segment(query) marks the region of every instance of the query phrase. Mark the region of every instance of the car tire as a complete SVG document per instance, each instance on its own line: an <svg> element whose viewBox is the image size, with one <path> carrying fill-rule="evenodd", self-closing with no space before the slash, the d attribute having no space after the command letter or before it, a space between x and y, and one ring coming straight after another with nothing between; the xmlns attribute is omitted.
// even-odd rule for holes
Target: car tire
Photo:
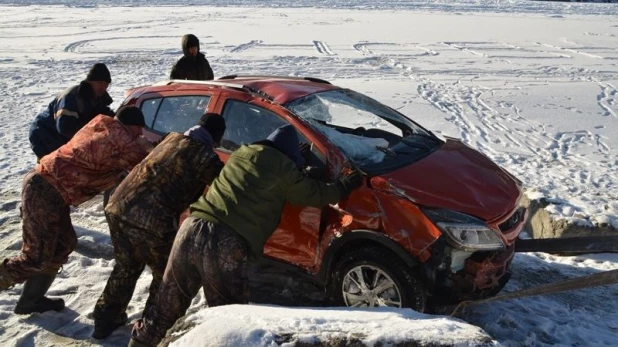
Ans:
<svg viewBox="0 0 618 347"><path fill-rule="evenodd" d="M375 247L353 250L345 255L337 262L330 282L333 297L337 305L356 307L367 307L386 306L406 308L411 308L420 312L424 311L427 297L424 282L417 268L411 268L405 265L403 261L385 249ZM359 279L359 276L363 277L364 286Z"/></svg>

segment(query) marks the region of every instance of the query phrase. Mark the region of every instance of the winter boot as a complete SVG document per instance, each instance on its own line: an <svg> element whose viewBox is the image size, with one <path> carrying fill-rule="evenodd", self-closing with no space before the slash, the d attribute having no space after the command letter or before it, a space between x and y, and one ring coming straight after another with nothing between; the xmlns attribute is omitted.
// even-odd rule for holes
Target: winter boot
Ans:
<svg viewBox="0 0 618 347"><path fill-rule="evenodd" d="M123 312L123 314L118 321L96 320L95 318L95 324L94 331L92 337L96 339L102 339L106 338L114 332L118 328L126 324L128 320L127 314Z"/></svg>
<svg viewBox="0 0 618 347"><path fill-rule="evenodd" d="M6 260L0 263L0 291L2 291L7 289L14 285L15 283L12 277L8 272L5 266L5 264Z"/></svg>
<svg viewBox="0 0 618 347"><path fill-rule="evenodd" d="M64 299L51 299L44 296L50 287L56 277L57 271L45 271L35 275L25 281L22 293L20 298L15 306L14 313L19 314L30 314L36 312L40 313L51 310L60 311L65 307Z"/></svg>

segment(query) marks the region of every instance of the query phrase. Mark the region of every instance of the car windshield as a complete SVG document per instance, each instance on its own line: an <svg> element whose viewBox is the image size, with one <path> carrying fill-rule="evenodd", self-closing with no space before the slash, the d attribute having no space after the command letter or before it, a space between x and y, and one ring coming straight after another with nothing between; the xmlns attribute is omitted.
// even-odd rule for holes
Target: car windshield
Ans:
<svg viewBox="0 0 618 347"><path fill-rule="evenodd" d="M327 137L332 143L343 151L346 156L356 164L368 171L389 169L407 165L424 157L443 143L431 133L394 110L366 96L348 89L338 89L308 95L285 105L291 111L300 117L306 120L316 129Z"/></svg>

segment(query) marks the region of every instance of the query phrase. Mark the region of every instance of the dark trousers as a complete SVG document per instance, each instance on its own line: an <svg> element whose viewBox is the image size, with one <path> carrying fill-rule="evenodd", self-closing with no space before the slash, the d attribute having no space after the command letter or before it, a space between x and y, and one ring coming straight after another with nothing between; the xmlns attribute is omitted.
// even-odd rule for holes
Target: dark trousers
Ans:
<svg viewBox="0 0 618 347"><path fill-rule="evenodd" d="M248 247L245 241L236 233L221 225L209 222L199 218L189 217L184 221L175 240L157 297L156 303L149 311L145 311L142 320L137 322L132 333L132 338L146 345L155 346L164 338L167 330L172 327L176 320L184 315L194 297L202 286L209 307L231 304L247 304L249 295L247 276L247 265Z"/></svg>
<svg viewBox="0 0 618 347"><path fill-rule="evenodd" d="M136 284L147 264L151 270L153 278L149 290L149 296L145 306L144 312L148 311L154 302L161 282L176 232L172 222L157 228L158 233L141 228L123 220L112 214L106 214L115 254L115 264L104 290L97 302L93 314L96 321L110 321L118 323L124 323L126 309L133 295Z"/></svg>
<svg viewBox="0 0 618 347"><path fill-rule="evenodd" d="M6 269L16 283L20 283L40 272L55 272L64 264L77 245L77 238L70 219L70 206L66 204L60 193L41 176L36 171L32 170L24 178L22 188L22 219L23 243L20 255L8 260L6 264Z"/></svg>

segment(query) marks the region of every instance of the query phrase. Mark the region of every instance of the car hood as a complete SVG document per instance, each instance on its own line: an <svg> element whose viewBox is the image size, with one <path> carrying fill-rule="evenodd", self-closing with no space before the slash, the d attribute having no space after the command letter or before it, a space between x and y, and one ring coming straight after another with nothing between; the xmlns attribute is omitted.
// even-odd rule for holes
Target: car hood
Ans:
<svg viewBox="0 0 618 347"><path fill-rule="evenodd" d="M487 221L500 217L513 209L518 202L521 195L520 182L515 178L484 155L469 147L458 140L449 138L439 149L419 161L390 173L378 176L388 182L387 188L398 194L402 194L417 204L429 207L450 209L472 215Z"/></svg>

